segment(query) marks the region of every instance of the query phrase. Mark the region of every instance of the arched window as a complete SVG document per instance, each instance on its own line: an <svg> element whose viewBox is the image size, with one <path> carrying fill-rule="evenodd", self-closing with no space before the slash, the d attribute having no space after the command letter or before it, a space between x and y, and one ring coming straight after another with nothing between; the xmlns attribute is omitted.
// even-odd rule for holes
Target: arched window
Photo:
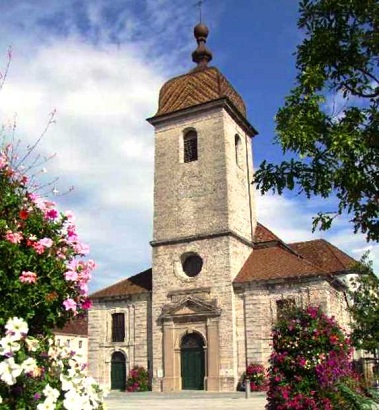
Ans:
<svg viewBox="0 0 379 410"><path fill-rule="evenodd" d="M123 342L125 339L125 317L124 313L115 313L113 314L112 315L112 342Z"/></svg>
<svg viewBox="0 0 379 410"><path fill-rule="evenodd" d="M237 133L235 136L235 155L236 163L241 169L243 162L243 150L242 141L239 135Z"/></svg>
<svg viewBox="0 0 379 410"><path fill-rule="evenodd" d="M183 139L184 157L184 161L185 163L195 161L198 159L197 133L193 130L190 130L185 134Z"/></svg>

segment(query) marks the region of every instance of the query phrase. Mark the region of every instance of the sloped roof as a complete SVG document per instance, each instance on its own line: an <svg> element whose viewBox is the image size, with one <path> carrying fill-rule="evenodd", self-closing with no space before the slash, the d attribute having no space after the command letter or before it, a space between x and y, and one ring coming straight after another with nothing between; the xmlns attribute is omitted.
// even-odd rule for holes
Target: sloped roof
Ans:
<svg viewBox="0 0 379 410"><path fill-rule="evenodd" d="M139 294L151 291L152 287L152 270L151 268L144 271L126 279L118 282L112 285L94 293L89 297L92 299L102 298L106 297L123 296L128 295Z"/></svg>
<svg viewBox="0 0 379 410"><path fill-rule="evenodd" d="M327 241L322 239L286 244L276 235L262 224L258 223L255 231L254 244L253 250L235 279L235 283L249 282L253 281L320 276L331 276L338 273L349 271L357 262L345 253Z"/></svg>
<svg viewBox="0 0 379 410"><path fill-rule="evenodd" d="M171 79L162 86L159 96L159 107L156 116L170 113L204 103L220 99L226 97L232 102L242 116L246 118L246 107L241 97L227 80L216 67L205 67L201 69L196 68L188 73Z"/></svg>
<svg viewBox="0 0 379 410"><path fill-rule="evenodd" d="M74 318L68 322L66 324L62 329L57 328L52 332L55 334L67 334L81 336L88 336L88 316L86 315L82 315Z"/></svg>
<svg viewBox="0 0 379 410"><path fill-rule="evenodd" d="M260 243L272 241L280 241L280 238L277 236L265 226L258 222L256 228L254 236L254 243Z"/></svg>
<svg viewBox="0 0 379 410"><path fill-rule="evenodd" d="M293 243L288 245L299 254L321 268L331 273L346 271L350 270L357 262L351 257L327 241L322 239Z"/></svg>
<svg viewBox="0 0 379 410"><path fill-rule="evenodd" d="M317 276L327 276L327 272L303 258L295 255L281 246L278 245L273 247L254 249L248 258L234 281L236 283L255 281L292 278L297 278Z"/></svg>

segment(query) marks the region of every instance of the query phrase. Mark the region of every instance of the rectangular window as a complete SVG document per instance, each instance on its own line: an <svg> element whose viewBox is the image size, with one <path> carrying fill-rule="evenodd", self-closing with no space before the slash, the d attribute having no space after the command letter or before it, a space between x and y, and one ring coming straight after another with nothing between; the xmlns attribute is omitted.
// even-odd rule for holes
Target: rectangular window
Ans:
<svg viewBox="0 0 379 410"><path fill-rule="evenodd" d="M125 338L125 321L124 314L122 313L116 313L112 315L112 342L123 342Z"/></svg>
<svg viewBox="0 0 379 410"><path fill-rule="evenodd" d="M291 310L296 306L295 301L294 299L282 299L276 301L277 311L277 319L280 320L286 319L286 318Z"/></svg>
<svg viewBox="0 0 379 410"><path fill-rule="evenodd" d="M185 135L184 140L184 161L185 163L195 161L197 161L198 157L197 136L196 132L192 131L191 131Z"/></svg>

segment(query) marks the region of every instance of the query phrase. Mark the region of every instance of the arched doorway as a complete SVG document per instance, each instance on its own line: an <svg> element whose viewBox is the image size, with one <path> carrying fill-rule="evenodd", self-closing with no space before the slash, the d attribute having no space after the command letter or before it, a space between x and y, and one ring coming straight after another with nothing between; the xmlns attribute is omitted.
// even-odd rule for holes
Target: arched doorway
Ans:
<svg viewBox="0 0 379 410"><path fill-rule="evenodd" d="M125 355L121 352L113 352L111 360L111 389L120 390L125 390L126 386L126 359Z"/></svg>
<svg viewBox="0 0 379 410"><path fill-rule="evenodd" d="M204 341L201 335L197 333L189 333L182 338L181 345L181 366L182 388L184 390L204 390L205 363Z"/></svg>

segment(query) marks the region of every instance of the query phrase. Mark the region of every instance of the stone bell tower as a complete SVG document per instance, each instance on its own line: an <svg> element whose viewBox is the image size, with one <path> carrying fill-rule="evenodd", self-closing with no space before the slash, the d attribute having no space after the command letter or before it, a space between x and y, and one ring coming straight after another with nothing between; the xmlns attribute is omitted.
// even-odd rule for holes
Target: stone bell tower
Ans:
<svg viewBox="0 0 379 410"><path fill-rule="evenodd" d="M232 282L250 253L256 222L254 197L251 184L253 174L251 138L257 133L246 119L246 109L243 100L217 68L207 66L213 56L205 45L209 29L203 24L198 24L193 31L198 45L192 56L197 66L187 74L169 80L160 91L158 113L148 120L155 128L154 223L152 244L153 254L153 297L152 316L153 338L153 390L174 391L185 389L203 389L213 391L234 391L237 383L237 358L235 297Z"/></svg>

